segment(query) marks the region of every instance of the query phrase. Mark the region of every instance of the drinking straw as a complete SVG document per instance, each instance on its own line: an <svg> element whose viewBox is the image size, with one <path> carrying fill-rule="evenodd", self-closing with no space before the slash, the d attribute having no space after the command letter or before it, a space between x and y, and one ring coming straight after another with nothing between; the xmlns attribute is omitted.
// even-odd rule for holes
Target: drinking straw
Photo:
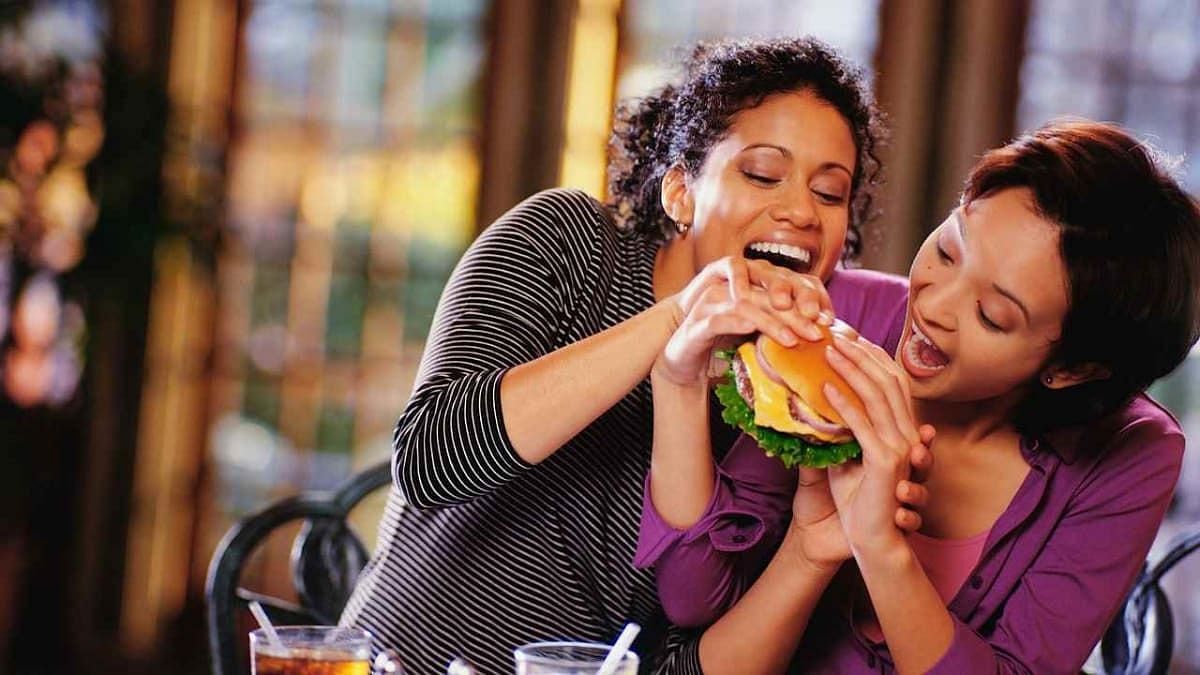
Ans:
<svg viewBox="0 0 1200 675"><path fill-rule="evenodd" d="M613 675L641 629L638 624L630 622L625 627L597 672L597 675Z"/></svg>
<svg viewBox="0 0 1200 675"><path fill-rule="evenodd" d="M270 621L264 610L258 601L250 601L249 606L250 610L260 626L266 633L269 641L274 648L282 652L285 648L275 628Z"/></svg>

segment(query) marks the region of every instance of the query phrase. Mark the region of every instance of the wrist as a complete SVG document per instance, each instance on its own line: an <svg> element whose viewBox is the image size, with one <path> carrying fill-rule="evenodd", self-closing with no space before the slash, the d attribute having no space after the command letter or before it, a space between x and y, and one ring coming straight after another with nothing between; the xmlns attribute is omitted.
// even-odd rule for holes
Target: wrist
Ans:
<svg viewBox="0 0 1200 675"><path fill-rule="evenodd" d="M851 551L860 568L864 571L868 568L882 572L891 572L905 568L915 560L915 556L907 540L897 529L893 534L867 542L851 544Z"/></svg>
<svg viewBox="0 0 1200 675"><path fill-rule="evenodd" d="M808 553L804 544L805 533L802 527L790 526L779 548L779 554L791 560L794 564L788 566L789 569L809 577L825 578L827 582L835 576L845 560L818 560L811 557Z"/></svg>
<svg viewBox="0 0 1200 675"><path fill-rule="evenodd" d="M682 293L677 293L666 297L657 303L656 307L664 317L665 322L664 327L668 336L674 333L682 323L687 313L687 308L684 307L681 297Z"/></svg>
<svg viewBox="0 0 1200 675"><path fill-rule="evenodd" d="M690 376L673 372L660 355L655 361L651 369L650 375L652 387L657 391L669 389L681 394L698 394L706 397L708 389L707 377L700 376Z"/></svg>

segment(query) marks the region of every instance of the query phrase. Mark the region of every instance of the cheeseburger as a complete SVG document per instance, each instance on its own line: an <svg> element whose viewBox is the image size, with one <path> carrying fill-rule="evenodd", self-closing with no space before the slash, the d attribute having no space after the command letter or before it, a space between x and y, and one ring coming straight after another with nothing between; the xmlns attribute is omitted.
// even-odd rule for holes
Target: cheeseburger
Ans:
<svg viewBox="0 0 1200 675"><path fill-rule="evenodd" d="M836 319L831 327L820 326L824 336L818 341L800 340L796 347L786 347L766 336L759 336L722 355L730 362L728 381L717 387L716 392L724 407L723 420L755 437L768 455L777 457L789 468L800 466L819 468L841 463L860 455L861 450L843 419L825 397L821 387L828 381L849 401L861 409L862 402L845 381L827 362L825 352L836 334L851 339L858 338L854 328Z"/></svg>

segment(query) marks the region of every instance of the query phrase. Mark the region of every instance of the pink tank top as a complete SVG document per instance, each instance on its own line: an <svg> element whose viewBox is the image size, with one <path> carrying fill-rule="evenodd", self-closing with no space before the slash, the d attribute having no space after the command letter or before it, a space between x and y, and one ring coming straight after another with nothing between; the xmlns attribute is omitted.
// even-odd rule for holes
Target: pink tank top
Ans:
<svg viewBox="0 0 1200 675"><path fill-rule="evenodd" d="M918 533L910 534L908 540L913 551L944 603L948 605L968 578L980 559L990 531L963 539L937 539ZM858 625L865 636L876 642L883 641L883 635L874 614L868 609L858 621Z"/></svg>

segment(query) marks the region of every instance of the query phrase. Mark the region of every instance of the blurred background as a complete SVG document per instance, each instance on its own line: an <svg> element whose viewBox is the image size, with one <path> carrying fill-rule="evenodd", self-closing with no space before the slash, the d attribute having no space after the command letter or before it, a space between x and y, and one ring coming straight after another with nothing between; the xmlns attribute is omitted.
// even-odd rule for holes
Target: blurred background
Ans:
<svg viewBox="0 0 1200 675"><path fill-rule="evenodd" d="M816 34L867 67L893 129L882 214L862 264L903 273L919 241L951 208L967 169L983 151L1060 114L1122 122L1170 154L1193 158L1178 171L1194 195L1200 183L1200 0L74 0L15 2L0 2L0 616L0 672L207 672L202 589L215 543L236 519L281 496L333 486L389 455L391 430L408 395L439 293L462 251L486 224L535 190L566 184L604 195L605 141L615 100L646 92L669 77L680 46L707 37ZM1178 625L1175 671L1200 673L1200 566L1185 564L1169 577ZM1156 391L1200 439L1200 359L1193 358ZM1200 455L1194 442L1172 512L1157 545L1200 516ZM288 539L261 549L243 581L285 595ZM370 540L382 505L373 502L354 517Z"/></svg>

